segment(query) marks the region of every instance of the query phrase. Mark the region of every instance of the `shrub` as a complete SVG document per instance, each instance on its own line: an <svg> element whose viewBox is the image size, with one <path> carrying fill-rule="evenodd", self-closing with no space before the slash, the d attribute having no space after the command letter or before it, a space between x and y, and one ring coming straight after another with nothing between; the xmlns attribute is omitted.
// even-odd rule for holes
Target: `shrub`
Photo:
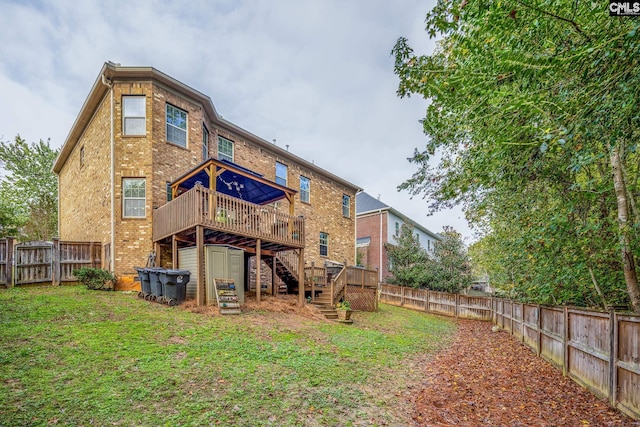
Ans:
<svg viewBox="0 0 640 427"><path fill-rule="evenodd" d="M97 290L113 290L116 280L115 275L109 271L98 268L83 267L79 269L75 269L71 272L82 284L86 285L88 289Z"/></svg>

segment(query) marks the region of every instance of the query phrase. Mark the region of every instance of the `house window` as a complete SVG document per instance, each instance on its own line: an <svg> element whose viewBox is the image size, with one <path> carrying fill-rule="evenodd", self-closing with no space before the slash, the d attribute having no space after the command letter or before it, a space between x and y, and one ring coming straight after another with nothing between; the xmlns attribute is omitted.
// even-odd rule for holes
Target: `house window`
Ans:
<svg viewBox="0 0 640 427"><path fill-rule="evenodd" d="M166 198L167 202L171 201L172 199L172 190L170 182L166 182Z"/></svg>
<svg viewBox="0 0 640 427"><path fill-rule="evenodd" d="M301 202L310 203L310 179L303 176L300 176L300 200Z"/></svg>
<svg viewBox="0 0 640 427"><path fill-rule="evenodd" d="M277 162L276 163L276 178L275 182L280 185L287 186L287 166L281 163Z"/></svg>
<svg viewBox="0 0 640 427"><path fill-rule="evenodd" d="M133 136L144 136L146 133L146 98L143 96L123 96L123 134Z"/></svg>
<svg viewBox="0 0 640 427"><path fill-rule="evenodd" d="M209 157L208 152L209 154L209 132L205 125L203 124L202 128L203 138L202 142L203 148L203 161L208 159Z"/></svg>
<svg viewBox="0 0 640 427"><path fill-rule="evenodd" d="M346 195L343 195L342 200L342 212L344 217L350 217L350 196Z"/></svg>
<svg viewBox="0 0 640 427"><path fill-rule="evenodd" d="M218 160L225 160L230 162L234 162L234 142L219 135L218 140Z"/></svg>
<svg viewBox="0 0 640 427"><path fill-rule="evenodd" d="M146 180L143 178L123 178L123 217L128 218L145 218L146 189Z"/></svg>
<svg viewBox="0 0 640 427"><path fill-rule="evenodd" d="M328 256L328 249L329 237L328 233L322 232L320 232L320 245L319 247L321 256Z"/></svg>
<svg viewBox="0 0 640 427"><path fill-rule="evenodd" d="M400 235L400 226L399 222L395 222L395 235L398 236Z"/></svg>
<svg viewBox="0 0 640 427"><path fill-rule="evenodd" d="M187 132L187 112L169 104L166 104L166 137L167 141L186 148Z"/></svg>

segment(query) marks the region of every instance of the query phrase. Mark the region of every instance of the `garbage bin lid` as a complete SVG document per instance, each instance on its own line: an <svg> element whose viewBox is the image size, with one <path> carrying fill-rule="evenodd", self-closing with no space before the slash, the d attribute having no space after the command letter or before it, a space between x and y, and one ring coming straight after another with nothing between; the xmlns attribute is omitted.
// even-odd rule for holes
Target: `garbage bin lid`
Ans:
<svg viewBox="0 0 640 427"><path fill-rule="evenodd" d="M189 275L191 274L190 271L186 270L176 269L169 269L165 272L168 274L175 275Z"/></svg>

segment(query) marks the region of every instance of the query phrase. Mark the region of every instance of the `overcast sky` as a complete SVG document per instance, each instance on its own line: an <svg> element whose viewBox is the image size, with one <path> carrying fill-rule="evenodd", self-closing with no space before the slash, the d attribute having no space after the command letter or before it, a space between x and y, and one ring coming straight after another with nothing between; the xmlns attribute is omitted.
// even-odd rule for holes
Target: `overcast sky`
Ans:
<svg viewBox="0 0 640 427"><path fill-rule="evenodd" d="M396 96L397 83L390 51L399 36L407 37L417 53L429 53L435 48L424 30L424 17L436 0L202 0L174 1L0 0L0 140L7 141L19 134L29 142L50 139L53 148L61 147L105 60L128 66L151 66L211 97L219 114L240 127L277 144L360 187L435 233L449 224L468 238L472 233L459 209L427 216L427 202L418 196L412 200L408 193L396 189L415 169L407 160L416 147L423 148L426 140L419 122L426 110L426 100L417 98L401 99Z"/></svg>

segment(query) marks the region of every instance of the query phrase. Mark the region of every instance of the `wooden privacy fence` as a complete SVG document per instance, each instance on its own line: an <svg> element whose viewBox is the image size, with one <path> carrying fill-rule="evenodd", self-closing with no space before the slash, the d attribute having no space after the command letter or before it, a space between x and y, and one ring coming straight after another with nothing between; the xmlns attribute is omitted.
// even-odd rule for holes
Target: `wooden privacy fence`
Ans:
<svg viewBox="0 0 640 427"><path fill-rule="evenodd" d="M390 304L427 312L461 318L491 321L521 341L541 357L559 369L566 375L629 416L640 419L640 316L614 312L600 312L569 307L552 307L521 303L508 300L485 297L474 297L380 284L380 301Z"/></svg>
<svg viewBox="0 0 640 427"><path fill-rule="evenodd" d="M101 253L101 244L94 242L73 242L56 239L50 242L32 242L18 243L12 238L0 239L0 285L7 287L30 284L47 283L57 285L63 282L73 282L77 280L71 272L75 269L85 267L100 267L102 262Z"/></svg>

